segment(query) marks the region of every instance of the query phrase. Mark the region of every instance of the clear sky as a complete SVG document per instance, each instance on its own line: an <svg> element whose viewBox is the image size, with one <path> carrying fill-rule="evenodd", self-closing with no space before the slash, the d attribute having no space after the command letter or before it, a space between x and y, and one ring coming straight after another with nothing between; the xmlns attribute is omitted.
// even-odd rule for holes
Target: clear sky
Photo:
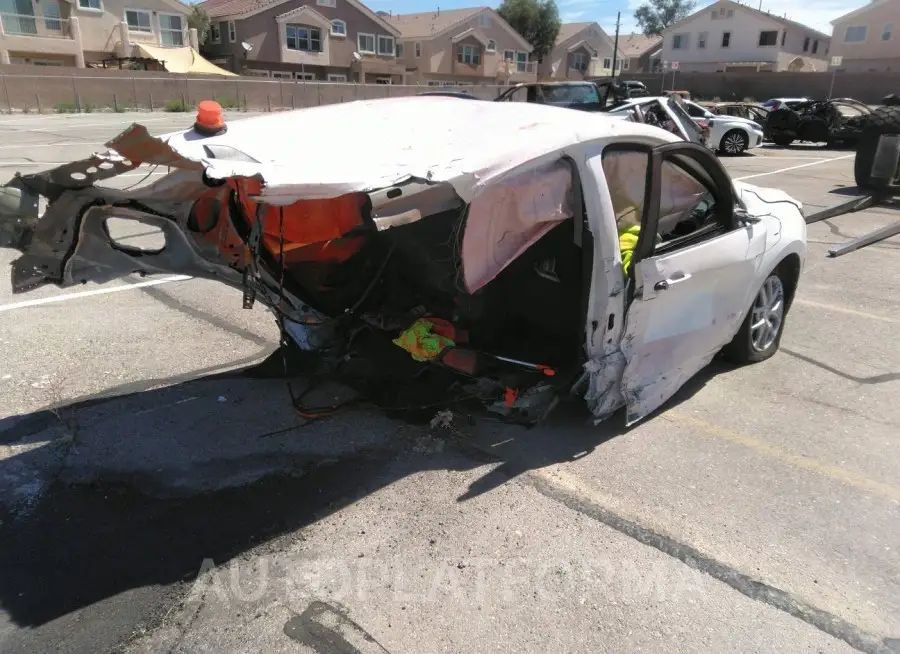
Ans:
<svg viewBox="0 0 900 654"><path fill-rule="evenodd" d="M636 31L633 16L635 8L641 4L641 0L557 0L562 22L579 22L596 21L612 36L615 31L616 14L621 11L621 33ZM763 0L762 8L774 13L787 14L787 18L800 22L827 34L831 34L831 20L865 4L866 0ZM464 0L363 0L371 9L404 13L423 12L439 8L448 9L476 6L482 3ZM698 8L712 4L712 0L700 0ZM745 3L759 9L759 0L752 2ZM499 1L483 3L497 8Z"/></svg>

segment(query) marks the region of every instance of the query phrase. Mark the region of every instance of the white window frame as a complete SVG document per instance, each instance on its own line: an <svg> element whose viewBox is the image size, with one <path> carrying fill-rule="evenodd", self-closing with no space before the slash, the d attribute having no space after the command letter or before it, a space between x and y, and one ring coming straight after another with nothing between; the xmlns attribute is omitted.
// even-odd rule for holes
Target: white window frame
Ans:
<svg viewBox="0 0 900 654"><path fill-rule="evenodd" d="M330 24L329 32L331 36L342 38L346 38L347 34L347 26L346 21L339 19L333 19ZM341 32L336 32L334 28L335 28L336 24L341 24L343 31Z"/></svg>
<svg viewBox="0 0 900 654"><path fill-rule="evenodd" d="M78 9L82 11L95 12L103 12L104 8L102 0L78 0L77 5ZM94 1L97 3L97 7L90 6L90 2Z"/></svg>
<svg viewBox="0 0 900 654"><path fill-rule="evenodd" d="M674 34L672 38L672 50L687 50L688 48L689 34L685 33L681 33L679 34ZM676 46L676 38L678 44Z"/></svg>
<svg viewBox="0 0 900 654"><path fill-rule="evenodd" d="M889 41L893 38L894 24L893 22L888 22L883 25L883 27L880 40L883 42L885 41Z"/></svg>
<svg viewBox="0 0 900 654"><path fill-rule="evenodd" d="M698 49L706 49L709 35L707 31L703 31L698 34L698 38L697 45Z"/></svg>
<svg viewBox="0 0 900 654"><path fill-rule="evenodd" d="M323 42L323 31L320 27L297 24L287 24L285 27L285 41L284 45L285 49L297 52L322 52L324 47ZM288 42L288 29L303 30L307 30L308 34L307 38L308 44L308 49L303 49L299 47L300 38L298 33L295 39L297 43L297 48L290 48ZM314 30L318 32L318 37L319 49L312 49L313 38L312 31Z"/></svg>
<svg viewBox="0 0 900 654"><path fill-rule="evenodd" d="M520 51L516 51L516 72L527 72L530 57L528 53Z"/></svg>
<svg viewBox="0 0 900 654"><path fill-rule="evenodd" d="M236 32L236 25L235 21L228 21L227 25L228 29L229 43L235 43L237 39Z"/></svg>
<svg viewBox="0 0 900 654"><path fill-rule="evenodd" d="M293 79L293 74L289 71L271 71L271 77L275 79Z"/></svg>
<svg viewBox="0 0 900 654"><path fill-rule="evenodd" d="M474 66L481 66L481 58L479 50L476 46L466 44L458 46L456 61L463 64Z"/></svg>
<svg viewBox="0 0 900 654"><path fill-rule="evenodd" d="M602 68L606 70L610 69L612 65L612 59L608 57L604 58L602 64Z"/></svg>
<svg viewBox="0 0 900 654"><path fill-rule="evenodd" d="M327 81L334 83L347 83L347 74L333 74L329 73L327 76Z"/></svg>
<svg viewBox="0 0 900 654"><path fill-rule="evenodd" d="M583 52L576 52L572 54L572 67L578 70L580 66L583 66L586 70L588 59Z"/></svg>
<svg viewBox="0 0 900 654"><path fill-rule="evenodd" d="M396 56L395 44L395 40L393 36L378 34L376 44L377 54L380 56ZM382 49L382 42L389 43L387 48Z"/></svg>
<svg viewBox="0 0 900 654"><path fill-rule="evenodd" d="M622 66L623 70L628 71L630 67L630 58L625 58Z"/></svg>
<svg viewBox="0 0 900 654"><path fill-rule="evenodd" d="M142 9L128 8L126 7L123 12L123 17L128 28L129 33L146 34L153 34L153 26L152 13L150 10ZM147 29L143 29L133 28L128 22L128 12L146 15L148 23Z"/></svg>
<svg viewBox="0 0 900 654"><path fill-rule="evenodd" d="M496 41L493 39L489 39L486 48L486 52L493 53L497 52L496 51Z"/></svg>
<svg viewBox="0 0 900 654"><path fill-rule="evenodd" d="M307 72L296 72L294 77L298 80L307 81L316 81L315 73Z"/></svg>
<svg viewBox="0 0 900 654"><path fill-rule="evenodd" d="M158 12L159 36L160 44L164 46L175 47L184 47L186 43L186 37L185 30L187 21L184 15L165 12ZM165 16L174 17L179 19L181 26L181 30L176 30L162 27L162 18ZM181 43L179 44L167 44L163 42L163 35L166 33L176 33L180 33Z"/></svg>
<svg viewBox="0 0 900 654"><path fill-rule="evenodd" d="M421 58L422 54L422 50L421 43L419 42L415 42L415 58Z"/></svg>
<svg viewBox="0 0 900 654"><path fill-rule="evenodd" d="M505 61L514 62L516 61L516 50L504 50L503 56Z"/></svg>
<svg viewBox="0 0 900 654"><path fill-rule="evenodd" d="M336 0L316 0L316 5L325 7L336 8Z"/></svg>
<svg viewBox="0 0 900 654"><path fill-rule="evenodd" d="M846 28L844 33L843 40L844 43L863 43L867 41L868 33L868 25L851 25ZM862 30L862 38L857 40L849 40L848 37L851 30Z"/></svg>
<svg viewBox="0 0 900 654"><path fill-rule="evenodd" d="M398 57L403 57L405 52L405 48L403 43L395 42L395 56Z"/></svg>
<svg viewBox="0 0 900 654"><path fill-rule="evenodd" d="M364 33L360 32L357 36L357 47L358 51L362 54L376 54L377 42L376 35L369 33ZM363 37L371 38L372 42L372 48L370 49L363 47L362 42Z"/></svg>

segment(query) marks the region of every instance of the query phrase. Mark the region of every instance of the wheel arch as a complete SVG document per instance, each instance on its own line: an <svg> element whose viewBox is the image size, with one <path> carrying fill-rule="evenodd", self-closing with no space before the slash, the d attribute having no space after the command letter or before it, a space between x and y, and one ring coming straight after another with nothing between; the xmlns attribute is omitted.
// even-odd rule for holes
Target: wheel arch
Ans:
<svg viewBox="0 0 900 654"><path fill-rule="evenodd" d="M797 253L788 253L774 268L773 272L777 271L783 273L783 280L785 284L785 315L790 308L799 282L802 265L800 257Z"/></svg>

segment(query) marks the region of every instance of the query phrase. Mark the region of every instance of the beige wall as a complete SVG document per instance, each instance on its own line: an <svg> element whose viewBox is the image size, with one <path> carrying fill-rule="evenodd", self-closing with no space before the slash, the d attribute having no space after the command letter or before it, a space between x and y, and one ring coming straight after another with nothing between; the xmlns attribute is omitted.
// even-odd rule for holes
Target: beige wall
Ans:
<svg viewBox="0 0 900 654"><path fill-rule="evenodd" d="M849 72L879 72L900 71L900 0L891 0L865 10L856 16L834 22L831 55L843 57L840 68ZM853 26L866 26L866 40L859 43L845 43L846 29ZM893 27L889 39L883 41L882 37L887 23L892 23Z"/></svg>
<svg viewBox="0 0 900 654"><path fill-rule="evenodd" d="M611 73L611 68L603 68L604 59L609 58L611 63L614 49L613 44L609 37L601 27L595 24L582 30L563 42L559 43L541 64L539 74L542 79L554 79L561 80L581 77L581 75L569 71L570 55L569 48L581 41L587 41L597 54L593 60L589 59L587 75L602 75ZM554 67L556 71L554 75L553 71Z"/></svg>
<svg viewBox="0 0 900 654"><path fill-rule="evenodd" d="M400 39L404 46L403 64L408 68L419 68L408 76L413 80L423 83L430 79L448 79L456 77L470 81L474 78L493 80L497 79L498 71L503 60L504 52L508 50L515 52L531 52L502 24L498 15L491 10L472 17L434 39ZM481 57L481 65L477 68L457 63L456 58L456 46L464 44L476 46ZM451 39L469 29L475 30L487 40L494 42L494 50L490 51L476 39L468 37L462 42L454 44ZM513 76L514 81L525 81L536 78L533 72ZM484 27L480 18L485 15L490 16L490 26ZM421 45L421 57L415 57L416 43Z"/></svg>
<svg viewBox="0 0 900 654"><path fill-rule="evenodd" d="M108 53L115 51L121 40L118 25L125 20L125 9L146 10L150 12L152 33L130 31L129 38L133 43L159 44L159 14L175 14L183 16L183 26L187 30L186 18L190 10L186 7L180 8L177 3L167 3L160 0L102 0L102 11L84 9L78 6L78 0L73 0L72 15L77 16L81 31L84 50L88 51ZM186 32L184 36L185 45L189 45Z"/></svg>

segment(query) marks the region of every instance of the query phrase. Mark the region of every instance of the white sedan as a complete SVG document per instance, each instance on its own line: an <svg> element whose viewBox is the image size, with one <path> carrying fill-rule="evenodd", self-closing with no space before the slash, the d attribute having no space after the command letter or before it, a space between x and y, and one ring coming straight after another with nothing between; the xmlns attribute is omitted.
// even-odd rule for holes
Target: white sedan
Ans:
<svg viewBox="0 0 900 654"><path fill-rule="evenodd" d="M140 273L174 273L217 280L243 291L245 308L257 301L272 309L285 335L315 361L305 370L347 381L376 403L389 392L392 408L407 387L424 406L476 401L510 419L539 421L563 395L580 394L597 422L625 406L627 425L650 415L720 352L741 363L762 361L776 353L808 250L801 204L782 191L735 182L709 149L653 126L536 104L477 102L448 97L404 97L322 106L234 121L226 128L209 105L191 129L155 138L137 124L109 143L111 151L40 173L15 178L4 188L0 224L0 245L22 253L11 266L12 290L18 294L49 284L65 287ZM170 172L145 188L115 190L96 183L136 168L139 163L169 167ZM116 242L107 221L136 221L161 231L166 243ZM50 201L41 216L37 194Z"/></svg>

